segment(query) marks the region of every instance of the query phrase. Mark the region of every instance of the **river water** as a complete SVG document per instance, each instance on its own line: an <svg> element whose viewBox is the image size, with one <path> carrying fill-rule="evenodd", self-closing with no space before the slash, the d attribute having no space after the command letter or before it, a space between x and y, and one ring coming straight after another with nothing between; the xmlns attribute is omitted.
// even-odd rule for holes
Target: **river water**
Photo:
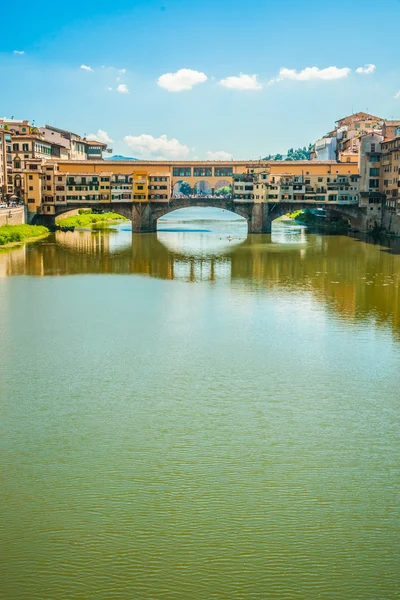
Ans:
<svg viewBox="0 0 400 600"><path fill-rule="evenodd" d="M157 234L133 235L127 224L97 231L57 232L48 238L0 253L0 372L1 526L0 599L8 600L234 600L393 600L400 597L399 527L400 257L397 250L346 237L310 234L304 229L282 224L271 235L247 236L244 224L226 219L214 223L208 218L189 223L164 219Z"/></svg>

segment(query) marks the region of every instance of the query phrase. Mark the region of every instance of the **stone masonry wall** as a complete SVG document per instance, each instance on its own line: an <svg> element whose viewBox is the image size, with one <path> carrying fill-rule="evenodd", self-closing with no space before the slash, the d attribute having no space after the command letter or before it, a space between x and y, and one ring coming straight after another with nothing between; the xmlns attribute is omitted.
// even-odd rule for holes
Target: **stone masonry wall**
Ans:
<svg viewBox="0 0 400 600"><path fill-rule="evenodd" d="M7 225L20 225L25 223L25 207L21 207L9 208L0 208L0 226Z"/></svg>

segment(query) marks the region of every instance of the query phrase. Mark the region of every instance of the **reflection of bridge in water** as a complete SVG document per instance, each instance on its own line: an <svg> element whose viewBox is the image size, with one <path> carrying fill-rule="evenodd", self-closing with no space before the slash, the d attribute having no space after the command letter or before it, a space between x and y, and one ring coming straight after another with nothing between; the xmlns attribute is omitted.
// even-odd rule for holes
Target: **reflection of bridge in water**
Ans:
<svg viewBox="0 0 400 600"><path fill-rule="evenodd" d="M391 323L396 330L400 330L400 257L372 244L365 244L349 237L313 235L295 237L293 243L274 243L272 236L250 236L235 240L219 239L215 248L208 241L200 251L184 243L186 238L201 234L180 234L164 233L143 235L127 233L121 238L119 233L87 232L57 233L44 240L4 253L0 253L0 276L24 274L42 276L82 274L133 274L165 279L192 282L229 283L230 289L244 291L251 288L258 293L273 293L274 289L284 290L291 295L311 294L344 318L361 320L373 319L380 324Z"/></svg>

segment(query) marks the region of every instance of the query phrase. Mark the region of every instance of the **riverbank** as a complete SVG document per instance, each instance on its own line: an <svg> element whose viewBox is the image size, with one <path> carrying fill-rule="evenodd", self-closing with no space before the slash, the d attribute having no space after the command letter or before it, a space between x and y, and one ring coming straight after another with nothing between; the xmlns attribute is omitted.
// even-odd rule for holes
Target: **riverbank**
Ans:
<svg viewBox="0 0 400 600"><path fill-rule="evenodd" d="M337 219L333 220L318 216L308 209L304 210L297 210L292 213L289 213L285 216L298 224L306 226L312 231L331 234L345 234L349 232L350 226L347 220L341 217Z"/></svg>
<svg viewBox="0 0 400 600"><path fill-rule="evenodd" d="M29 225L5 225L0 227L0 248L9 247L24 242L34 241L41 237L45 237L50 233L48 228L43 226Z"/></svg>
<svg viewBox="0 0 400 600"><path fill-rule="evenodd" d="M118 222L127 220L126 218L116 213L112 212L105 213L99 214L94 214L91 212L86 212L81 214L63 219L57 220L57 225L64 227L90 227L100 223L107 223Z"/></svg>

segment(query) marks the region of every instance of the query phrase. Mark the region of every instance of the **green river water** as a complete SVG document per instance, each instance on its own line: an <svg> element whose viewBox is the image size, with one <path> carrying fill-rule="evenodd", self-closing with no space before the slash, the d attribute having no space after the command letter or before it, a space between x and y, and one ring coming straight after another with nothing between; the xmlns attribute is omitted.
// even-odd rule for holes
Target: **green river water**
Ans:
<svg viewBox="0 0 400 600"><path fill-rule="evenodd" d="M241 222L199 220L195 225L165 220L158 234L132 235L127 224L100 231L57 232L45 239L0 253L0 378L1 522L0 599L5 600L318 600L394 600L400 597L399 413L400 405L400 251L342 236L313 235L300 228L278 225L271 235L247 236Z"/></svg>

